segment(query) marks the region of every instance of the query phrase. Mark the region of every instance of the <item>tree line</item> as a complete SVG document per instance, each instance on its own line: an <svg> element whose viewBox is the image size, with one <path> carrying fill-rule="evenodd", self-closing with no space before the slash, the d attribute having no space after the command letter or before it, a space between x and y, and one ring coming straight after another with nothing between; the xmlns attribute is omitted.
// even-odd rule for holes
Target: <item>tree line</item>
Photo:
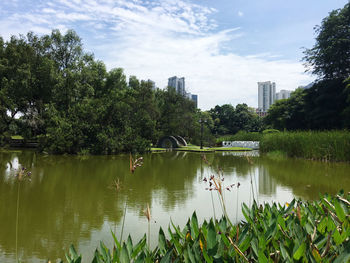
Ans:
<svg viewBox="0 0 350 263"><path fill-rule="evenodd" d="M121 67L107 71L104 62L94 59L94 55L84 51L82 41L75 31L69 29L64 35L58 30L53 30L51 34L40 36L30 32L25 36L13 36L6 42L0 36L0 143L12 135L20 135L27 139L38 139L40 150L55 153L82 153L105 154L136 151L141 152L149 148L152 143L155 145L160 137L167 135L180 135L198 145L201 137L200 119L204 121L204 137L206 145L214 142L213 135L235 133L241 129L247 130L255 129L259 119L249 110L247 104L240 104L235 108L231 105L218 106L206 112L201 112L192 101L177 93L174 88L155 89L149 81L140 80L135 76L126 77Z"/></svg>
<svg viewBox="0 0 350 263"><path fill-rule="evenodd" d="M153 88L150 82L138 80L135 76L127 78L120 67L107 71L104 63L95 59L93 55L84 51L81 39L72 29L63 34L54 29L50 35L38 36L31 32L24 36L13 36L6 43L0 36L0 132L2 139L11 135L19 134L26 138L38 138L41 149L55 153L77 153L81 152L102 153L110 153L136 151L142 151L149 147L150 143L155 143L160 136L171 134L178 134L188 138L195 136L198 129L198 112L193 102L176 93L174 89L170 88L163 90Z"/></svg>

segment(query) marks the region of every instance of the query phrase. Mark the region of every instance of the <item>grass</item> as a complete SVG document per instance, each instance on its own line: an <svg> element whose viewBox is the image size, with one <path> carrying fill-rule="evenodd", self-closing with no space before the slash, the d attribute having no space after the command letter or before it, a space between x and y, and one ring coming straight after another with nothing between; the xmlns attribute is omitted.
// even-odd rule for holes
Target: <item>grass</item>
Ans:
<svg viewBox="0 0 350 263"><path fill-rule="evenodd" d="M11 136L11 139L14 140L23 140L24 138L22 136L18 135L15 135Z"/></svg>
<svg viewBox="0 0 350 263"><path fill-rule="evenodd" d="M260 152L265 153L278 151L281 153L289 157L305 158L306 159L328 161L350 161L350 131L308 131L306 132L285 132L265 134L260 142Z"/></svg>

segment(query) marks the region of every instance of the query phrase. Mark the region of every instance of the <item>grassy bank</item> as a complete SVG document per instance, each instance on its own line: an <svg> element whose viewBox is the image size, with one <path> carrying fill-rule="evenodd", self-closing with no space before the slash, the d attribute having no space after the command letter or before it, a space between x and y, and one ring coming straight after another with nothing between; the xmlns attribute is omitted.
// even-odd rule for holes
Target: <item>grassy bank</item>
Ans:
<svg viewBox="0 0 350 263"><path fill-rule="evenodd" d="M250 209L243 203L242 210L246 221L234 226L228 218L206 221L200 225L195 212L182 230L172 223L166 235L161 227L159 233L158 244L154 249L150 249L146 235L135 245L129 235L127 242L120 243L114 234L114 249L110 250L102 243L95 253L93 262L240 262L349 262L350 256L350 223L349 219L350 205L350 195L341 193L335 197L325 196L312 203L293 200L290 204L282 206L278 204L259 206L255 203ZM72 246L66 260L70 263L81 262L82 258Z"/></svg>
<svg viewBox="0 0 350 263"><path fill-rule="evenodd" d="M260 151L263 153L274 152L278 151L284 153L289 157L296 157L316 160L331 161L350 161L350 132L346 131L326 131L322 132L312 131L307 132L285 132L266 134L263 136L260 142Z"/></svg>

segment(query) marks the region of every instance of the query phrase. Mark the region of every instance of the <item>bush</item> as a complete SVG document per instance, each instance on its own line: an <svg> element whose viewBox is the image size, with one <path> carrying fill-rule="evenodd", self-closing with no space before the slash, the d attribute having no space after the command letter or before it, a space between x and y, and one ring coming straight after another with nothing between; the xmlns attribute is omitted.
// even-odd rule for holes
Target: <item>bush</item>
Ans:
<svg viewBox="0 0 350 263"><path fill-rule="evenodd" d="M280 131L276 129L267 129L262 132L264 134L276 133L279 133Z"/></svg>

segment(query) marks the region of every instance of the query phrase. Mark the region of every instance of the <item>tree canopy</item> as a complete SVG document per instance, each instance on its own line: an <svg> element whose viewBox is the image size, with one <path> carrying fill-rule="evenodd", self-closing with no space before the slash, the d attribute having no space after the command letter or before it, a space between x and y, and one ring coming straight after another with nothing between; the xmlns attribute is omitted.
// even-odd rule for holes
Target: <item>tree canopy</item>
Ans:
<svg viewBox="0 0 350 263"><path fill-rule="evenodd" d="M199 137L199 129L196 123L198 119L198 113L193 102L169 88L165 90L153 89L149 82L140 80L133 76L128 79L121 68L117 68L107 71L103 62L94 59L93 54L86 53L83 48L82 40L72 29L63 34L58 30L53 30L50 35L38 36L30 32L25 36L13 37L6 42L0 37L0 131L2 136L20 134L26 138L39 138L41 149L56 153L77 153L81 152L102 153L110 153L136 151L144 151L161 136L175 134L190 138Z"/></svg>

